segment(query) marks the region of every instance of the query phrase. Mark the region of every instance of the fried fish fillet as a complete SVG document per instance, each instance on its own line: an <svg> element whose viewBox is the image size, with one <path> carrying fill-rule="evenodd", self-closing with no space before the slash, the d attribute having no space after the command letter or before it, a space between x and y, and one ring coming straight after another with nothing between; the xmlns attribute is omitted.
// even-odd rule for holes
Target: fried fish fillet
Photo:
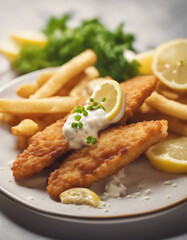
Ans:
<svg viewBox="0 0 187 240"><path fill-rule="evenodd" d="M18 155L16 160L13 165L12 169L14 177L17 180L21 178L27 177L40 172L45 168L49 166L56 158L70 150L69 145L67 141L64 137L62 132L62 128L67 118L66 116L65 118L60 120L44 129L43 131L38 133L33 137L31 142L27 149L25 149L22 153ZM124 117L122 122L125 123L126 119L132 115L152 92L156 86L157 78L153 76L139 76L125 82L120 85L124 88L126 105Z"/></svg>
<svg viewBox="0 0 187 240"><path fill-rule="evenodd" d="M51 173L48 182L47 190L52 198L57 199L60 193L72 187L88 187L93 183L112 175L135 159L151 146L157 143L167 136L167 120L162 120L160 121L147 121L124 126L120 125L112 127L101 132L97 143L93 145L83 147L82 149L76 150L71 153L65 158L60 166L60 168Z"/></svg>

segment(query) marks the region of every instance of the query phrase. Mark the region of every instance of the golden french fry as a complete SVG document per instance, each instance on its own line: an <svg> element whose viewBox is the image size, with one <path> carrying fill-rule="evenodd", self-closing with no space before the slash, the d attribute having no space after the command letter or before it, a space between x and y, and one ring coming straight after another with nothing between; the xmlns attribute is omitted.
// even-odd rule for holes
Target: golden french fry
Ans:
<svg viewBox="0 0 187 240"><path fill-rule="evenodd" d="M179 99L180 95L179 93L173 90L166 86L160 81L159 80L156 87L156 91L160 94L166 97L167 98L174 100L175 100Z"/></svg>
<svg viewBox="0 0 187 240"><path fill-rule="evenodd" d="M28 98L36 92L48 79L54 75L55 71L51 71L49 72L42 72L39 76L35 83L27 83L20 86L19 87L16 92L18 96L25 98Z"/></svg>
<svg viewBox="0 0 187 240"><path fill-rule="evenodd" d="M51 78L40 88L36 91L34 95L31 96L32 100L33 99L48 97L52 96L57 92L71 79L77 75L82 72L88 67L95 63L97 59L95 52L89 49L88 49L79 55L73 58L69 61L61 66Z"/></svg>
<svg viewBox="0 0 187 240"><path fill-rule="evenodd" d="M170 131L179 135L187 136L187 122L185 121L179 120L178 118L170 116L167 115L159 112L148 105L149 104L144 103L140 108L139 110L131 119L132 122L137 122L147 120L147 121L154 120L159 120L163 119L168 120L168 128Z"/></svg>
<svg viewBox="0 0 187 240"><path fill-rule="evenodd" d="M14 119L12 114L6 113L0 113L0 122L8 124L10 124L14 123Z"/></svg>
<svg viewBox="0 0 187 240"><path fill-rule="evenodd" d="M26 114L30 114L41 113L39 114L48 113L52 113L67 112L71 111L71 109L77 105L78 98L68 97L70 96L61 97L57 97L56 95L56 97L37 99L0 99L0 112L10 113L19 115Z"/></svg>
<svg viewBox="0 0 187 240"><path fill-rule="evenodd" d="M174 133L179 134L177 135L187 136L187 121L182 121L176 118L170 116L166 116L164 119L168 120L168 129Z"/></svg>
<svg viewBox="0 0 187 240"><path fill-rule="evenodd" d="M166 97L167 98L174 100L178 100L179 98L179 94L174 92L169 91L164 89L160 89L158 92L162 95Z"/></svg>
<svg viewBox="0 0 187 240"><path fill-rule="evenodd" d="M28 83L23 85L22 85L18 88L16 92L18 96L25 98L27 98L31 95L35 93L35 92L38 88L36 84L34 83Z"/></svg>
<svg viewBox="0 0 187 240"><path fill-rule="evenodd" d="M154 91L151 95L151 96L146 99L146 103L160 112L170 116L173 116L183 120L187 120L187 105L185 104L180 103L173 100L168 99L165 97Z"/></svg>
<svg viewBox="0 0 187 240"><path fill-rule="evenodd" d="M20 117L16 115L9 113L0 113L0 122L11 125L15 125L19 123L20 121Z"/></svg>
<svg viewBox="0 0 187 240"><path fill-rule="evenodd" d="M25 136L29 137L36 133L39 129L39 127L37 123L30 119L25 119L22 121L17 125L11 128L12 132L13 135L18 136Z"/></svg>
<svg viewBox="0 0 187 240"><path fill-rule="evenodd" d="M183 96L179 98L178 101L179 102L183 104L186 104L187 106L187 96Z"/></svg>
<svg viewBox="0 0 187 240"><path fill-rule="evenodd" d="M88 82L88 81L93 80L93 79L98 77L99 76L99 72L98 71L95 67L91 66L92 67L88 67L84 72L84 75L79 83L70 91L69 95L73 97L77 96L81 96L81 94L83 90L86 86Z"/></svg>
<svg viewBox="0 0 187 240"><path fill-rule="evenodd" d="M85 76L84 72L83 72L79 74L73 78L68 81L56 94L58 96L68 96L72 88L78 84L79 84L79 83Z"/></svg>
<svg viewBox="0 0 187 240"><path fill-rule="evenodd" d="M44 84L55 74L56 70L54 71L42 72L39 76L37 80L36 79L36 84L39 89L43 84Z"/></svg>

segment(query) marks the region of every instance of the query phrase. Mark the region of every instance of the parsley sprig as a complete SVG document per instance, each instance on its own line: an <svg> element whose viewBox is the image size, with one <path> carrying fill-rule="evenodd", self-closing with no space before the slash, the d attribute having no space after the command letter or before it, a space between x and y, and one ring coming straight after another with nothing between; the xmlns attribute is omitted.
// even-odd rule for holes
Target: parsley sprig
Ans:
<svg viewBox="0 0 187 240"><path fill-rule="evenodd" d="M95 144L97 142L97 138L91 137L93 136L88 136L87 139L87 144Z"/></svg>
<svg viewBox="0 0 187 240"><path fill-rule="evenodd" d="M121 24L112 31L107 28L98 18L83 20L78 27L72 28L69 24L73 15L68 15L66 14L59 17L60 18L53 17L48 21L44 29L44 33L47 35L48 41L47 45L41 49L41 47L28 44L22 48L18 58L13 62L14 68L19 74L23 74L34 71L38 69L54 66L60 66L68 61L73 57L79 54L89 48L94 50L98 56L98 60L95 66L100 73L101 77L110 76L119 82L123 81L137 75L139 66L138 62L134 60L131 62L124 58L124 50L128 49L133 51L134 36L125 31L123 24Z"/></svg>
<svg viewBox="0 0 187 240"><path fill-rule="evenodd" d="M81 114L84 116L86 116L88 115L88 111L91 111L96 110L101 108L105 111L106 111L102 104L100 103L104 103L106 101L106 97L103 97L100 102L95 101L94 98L90 98L89 101L92 104L86 107L86 110L85 107L78 106L74 109L73 113L77 113L74 118L75 122L72 122L71 127L74 128L81 128L83 127L83 123L80 121L82 117ZM91 137L93 136L88 136L87 139L87 144L95 144L97 142L97 138Z"/></svg>
<svg viewBox="0 0 187 240"><path fill-rule="evenodd" d="M83 127L83 123L80 121L81 117L80 113L79 115L78 113L76 116L75 114L74 120L77 122L72 122L71 127L74 128L82 128Z"/></svg>
<svg viewBox="0 0 187 240"><path fill-rule="evenodd" d="M77 106L76 109L74 109L73 113L79 113L84 115L85 116L89 115L88 114L87 110L86 112L84 105L83 107L79 106Z"/></svg>
<svg viewBox="0 0 187 240"><path fill-rule="evenodd" d="M105 102L106 100L106 99L104 96L101 101L101 102L98 102L96 101L92 98L89 99L89 102L93 103L87 107L86 110L90 110L90 111L99 109L102 108L105 112L106 110L101 103L102 102Z"/></svg>

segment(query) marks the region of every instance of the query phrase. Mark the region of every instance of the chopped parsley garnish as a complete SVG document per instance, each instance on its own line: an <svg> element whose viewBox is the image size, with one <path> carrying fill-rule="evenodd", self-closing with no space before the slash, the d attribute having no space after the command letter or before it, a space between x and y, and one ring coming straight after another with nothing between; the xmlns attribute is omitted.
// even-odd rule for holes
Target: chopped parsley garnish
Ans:
<svg viewBox="0 0 187 240"><path fill-rule="evenodd" d="M106 97L103 97L101 101L101 102L105 102L106 101Z"/></svg>
<svg viewBox="0 0 187 240"><path fill-rule="evenodd" d="M85 109L83 112L84 117L85 116L89 115L88 114L88 113Z"/></svg>
<svg viewBox="0 0 187 240"><path fill-rule="evenodd" d="M82 109L81 106L77 106L76 109L73 110L73 113L82 113Z"/></svg>
<svg viewBox="0 0 187 240"><path fill-rule="evenodd" d="M93 103L87 107L86 110L91 110L89 111L100 109L101 108L105 111L106 111L102 104L100 103L103 102L107 101L106 100L106 99L104 96L101 101L101 102L97 102L93 100L95 99L92 98L88 99L90 100L88 101Z"/></svg>
<svg viewBox="0 0 187 240"><path fill-rule="evenodd" d="M181 61L178 61L177 65L178 63L178 66L182 66L183 64L183 60L179 60Z"/></svg>
<svg viewBox="0 0 187 240"><path fill-rule="evenodd" d="M85 116L89 115L88 114L87 110L86 112L84 105L83 107L79 106L77 106L73 111L73 113L79 113L84 115Z"/></svg>
<svg viewBox="0 0 187 240"><path fill-rule="evenodd" d="M83 123L81 122L78 123L78 128L82 128L83 127Z"/></svg>
<svg viewBox="0 0 187 240"><path fill-rule="evenodd" d="M74 120L77 122L72 122L71 127L74 128L82 128L83 127L83 123L81 121L80 123L81 117L81 116L82 115L78 114L76 116L75 114ZM81 107L79 106L72 112L76 113L78 113L76 112L85 114L86 111L84 109L84 113ZM86 114L88 114L87 112Z"/></svg>
<svg viewBox="0 0 187 240"><path fill-rule="evenodd" d="M78 123L74 122L72 122L71 127L73 128L77 128L78 127Z"/></svg>
<svg viewBox="0 0 187 240"><path fill-rule="evenodd" d="M85 107L77 106L73 111L73 113L77 113L74 118L74 120L77 122L72 122L71 127L74 128L81 128L83 127L83 123L80 121L82 117L80 114L83 114L83 116L87 116L88 115L88 111L96 110L102 108L105 112L105 109L100 102L96 102L92 97L91 99L90 97L89 102L93 104L89 105L85 110ZM104 96L101 101L101 102L105 102L106 100L106 99ZM92 141L94 141L93 139ZM88 142L88 139L87 140Z"/></svg>
<svg viewBox="0 0 187 240"><path fill-rule="evenodd" d="M52 17L46 25L43 32L45 33L48 39L48 42L46 46L42 48L38 46L30 45L25 45L22 49L17 59L13 63L14 68L19 74L23 74L47 67L60 66L85 50L89 48L96 52L98 59L95 65L99 72L101 77L110 76L119 82L126 80L137 75L139 66L138 62L134 60L130 62L124 58L124 50L133 50L134 35L125 32L122 24L112 31L108 29L101 23L99 19L95 18L89 20L85 20L77 27L73 28L67 25L71 16L67 14L59 18Z"/></svg>
<svg viewBox="0 0 187 240"><path fill-rule="evenodd" d="M77 114L74 119L77 121L80 121L81 117L79 114Z"/></svg>
<svg viewBox="0 0 187 240"><path fill-rule="evenodd" d="M95 144L97 142L97 138L95 138L91 136L87 137L87 144Z"/></svg>

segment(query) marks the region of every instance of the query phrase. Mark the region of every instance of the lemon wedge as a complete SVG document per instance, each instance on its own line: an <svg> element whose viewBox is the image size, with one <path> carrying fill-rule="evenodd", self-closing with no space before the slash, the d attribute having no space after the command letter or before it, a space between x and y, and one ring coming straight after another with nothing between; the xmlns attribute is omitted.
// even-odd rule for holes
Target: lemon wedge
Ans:
<svg viewBox="0 0 187 240"><path fill-rule="evenodd" d="M123 97L123 93L120 85L117 81L107 79L109 80L104 80L99 86L99 88L95 93L93 96L94 100L98 102L102 102L103 106L105 109L106 113L106 117L108 120L112 120L118 114L122 104ZM102 101L103 97L105 97L105 102Z"/></svg>
<svg viewBox="0 0 187 240"><path fill-rule="evenodd" d="M139 62L140 65L139 70L140 74L145 75L153 74L152 68L152 64L153 60L154 50L148 50L150 51L143 52L136 55L135 58L136 61Z"/></svg>
<svg viewBox="0 0 187 240"><path fill-rule="evenodd" d="M153 146L146 151L146 155L153 166L159 170L166 172L173 173L187 173L187 137L175 136L177 135L170 134L166 139L159 143Z"/></svg>
<svg viewBox="0 0 187 240"><path fill-rule="evenodd" d="M154 54L152 68L153 72L160 80L163 83L169 87L176 90L187 90L187 39L178 39L176 40L170 41L163 44L157 47Z"/></svg>
<svg viewBox="0 0 187 240"><path fill-rule="evenodd" d="M76 187L78 188L72 188L65 191L61 193L59 197L60 197L62 203L67 204L76 204L80 205L83 204L90 205L94 207L96 207L100 204L99 203L101 200L98 195L89 189L85 188L80 188Z"/></svg>
<svg viewBox="0 0 187 240"><path fill-rule="evenodd" d="M8 42L1 43L0 46L0 52L11 62L12 62L18 57L20 50L20 48L15 42L11 41L6 41Z"/></svg>
<svg viewBox="0 0 187 240"><path fill-rule="evenodd" d="M41 32L14 32L16 33L12 33L10 36L13 40L21 46L23 46L27 44L32 44L37 46L44 47L46 45L47 41L47 39L46 35Z"/></svg>

